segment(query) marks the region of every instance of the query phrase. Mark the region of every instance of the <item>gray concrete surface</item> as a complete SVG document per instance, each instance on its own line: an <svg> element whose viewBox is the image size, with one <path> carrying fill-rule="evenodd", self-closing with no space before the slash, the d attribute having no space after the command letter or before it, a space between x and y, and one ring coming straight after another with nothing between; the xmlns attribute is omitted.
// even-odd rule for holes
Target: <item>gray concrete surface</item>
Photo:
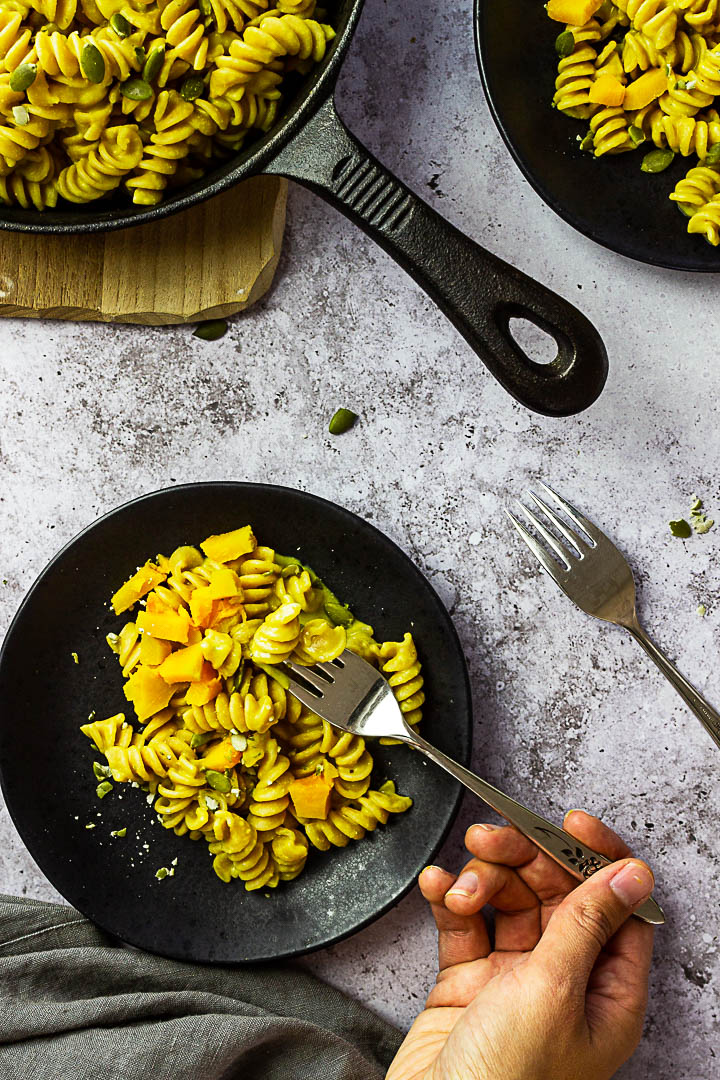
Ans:
<svg viewBox="0 0 720 1080"><path fill-rule="evenodd" d="M438 310L373 243L308 192L292 189L286 247L275 289L258 308L233 322L228 336L214 344L197 342L186 328L146 329L0 321L2 512L0 626L4 630L28 587L51 555L93 517L135 495L175 482L222 478L276 481L311 490L370 518L415 558L451 610L467 652L476 700L475 764L487 777L557 821L571 805L589 808L615 826L654 865L669 924L658 935L646 1036L636 1056L621 1073L624 1080L713 1080L717 1075L720 962L718 958L718 750L629 638L578 613L539 573L508 531L500 509L531 480L545 476L591 513L633 559L646 624L710 699L720 703L717 650L720 622L719 529L686 542L670 537L667 521L686 512L695 491L720 520L716 279L647 269L604 251L574 233L545 207L516 171L488 115L474 62L470 0L418 7L370 0L338 91L341 113L380 158L463 230L580 305L600 328L613 365L605 395L587 414L561 421L536 417L513 403L486 373ZM309 967L401 1025L408 1025L434 978L434 934L418 893L357 937L306 961ZM29 858L3 809L0 815L0 889L43 899L56 895ZM457 867L465 825L484 816L469 799L440 861ZM334 440L325 433L328 418L339 404L356 409L362 420L350 434Z"/></svg>

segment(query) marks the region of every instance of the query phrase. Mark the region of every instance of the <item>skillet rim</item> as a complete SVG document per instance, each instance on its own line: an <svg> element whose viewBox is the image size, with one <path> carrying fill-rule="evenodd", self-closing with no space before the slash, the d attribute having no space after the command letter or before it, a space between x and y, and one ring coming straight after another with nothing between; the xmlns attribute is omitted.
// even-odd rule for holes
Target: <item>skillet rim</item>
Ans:
<svg viewBox="0 0 720 1080"><path fill-rule="evenodd" d="M180 495L185 498L200 489L253 490L271 491L280 495L287 493L320 507L329 507L354 524L359 523L401 556L424 582L431 600L458 657L462 678L457 691L462 692L465 723L460 729L466 740L466 752L455 754L457 761L469 767L471 763L474 727L472 690L465 653L453 620L438 593L422 571L399 545L371 522L343 506L299 488L247 481L197 481L163 487L125 501L96 518L68 540L44 567L29 587L8 627L0 649L0 679L6 662L6 651L13 632L37 592L58 563L68 554L77 541L117 514L162 495ZM183 962L200 963L215 967L235 967L282 961L310 954L348 939L378 920L395 907L416 886L416 874L412 875L408 883L393 891L388 900L372 914L344 930L326 937L310 945L233 960L205 957L196 961L185 952L165 949L152 950L129 942L74 901L70 901L43 869L43 844L28 843L24 830L7 795L4 760L0 755L0 784L5 806L22 842L45 878L72 907L113 938L131 947ZM426 860L432 860L445 842L457 819L465 792L464 786L450 778L456 791L445 808L447 820Z"/></svg>

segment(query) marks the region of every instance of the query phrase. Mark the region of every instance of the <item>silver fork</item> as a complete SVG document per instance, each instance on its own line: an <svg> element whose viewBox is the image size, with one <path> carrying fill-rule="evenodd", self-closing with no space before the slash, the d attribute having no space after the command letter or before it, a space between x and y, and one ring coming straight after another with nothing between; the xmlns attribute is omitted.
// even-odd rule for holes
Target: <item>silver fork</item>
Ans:
<svg viewBox="0 0 720 1080"><path fill-rule="evenodd" d="M511 798L459 764L429 743L407 724L387 680L373 667L348 649L337 660L306 667L287 660L284 665L289 690L303 705L335 727L366 738L383 736L395 738L419 751L462 783L577 879L584 880L611 861ZM634 913L645 921L657 925L665 923L664 914L651 896Z"/></svg>
<svg viewBox="0 0 720 1080"><path fill-rule="evenodd" d="M545 526L539 516L521 503L517 504L548 547L543 546L511 512L505 511L522 538L544 568L564 593L585 613L627 629L670 682L703 725L717 745L720 746L720 715L679 672L668 658L648 636L637 617L635 585L631 569L624 556L599 529L547 485L540 483L545 493L581 531L570 528L549 505L530 490L527 494L543 516L564 539L566 544L561 543ZM552 557L548 549L554 553L559 562Z"/></svg>

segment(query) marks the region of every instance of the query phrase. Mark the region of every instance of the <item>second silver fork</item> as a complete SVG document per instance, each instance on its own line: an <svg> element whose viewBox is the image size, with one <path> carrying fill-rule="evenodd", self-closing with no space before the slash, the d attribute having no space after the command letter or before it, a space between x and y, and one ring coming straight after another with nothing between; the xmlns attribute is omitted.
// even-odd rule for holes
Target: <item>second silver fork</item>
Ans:
<svg viewBox="0 0 720 1080"><path fill-rule="evenodd" d="M549 575L566 595L584 612L598 619L621 626L633 636L670 682L716 743L720 747L720 715L685 678L647 634L638 619L636 607L636 591L632 571L626 559L605 534L546 484L539 483L547 497L577 528L571 528L549 504L531 490L527 493L539 512L534 512L522 503L517 504L545 545L540 542L514 514L505 511L524 541ZM552 533L545 522L552 526Z"/></svg>

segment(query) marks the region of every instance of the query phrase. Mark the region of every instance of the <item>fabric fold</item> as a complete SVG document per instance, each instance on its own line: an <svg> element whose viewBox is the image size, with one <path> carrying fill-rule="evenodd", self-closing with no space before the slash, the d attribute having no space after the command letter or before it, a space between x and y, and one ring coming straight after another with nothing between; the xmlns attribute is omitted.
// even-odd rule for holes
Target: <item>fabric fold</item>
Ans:
<svg viewBox="0 0 720 1080"><path fill-rule="evenodd" d="M119 944L70 907L0 895L0 1080L261 1080L382 1080L403 1036L363 1006L291 964L231 968L193 965L142 953Z"/></svg>

